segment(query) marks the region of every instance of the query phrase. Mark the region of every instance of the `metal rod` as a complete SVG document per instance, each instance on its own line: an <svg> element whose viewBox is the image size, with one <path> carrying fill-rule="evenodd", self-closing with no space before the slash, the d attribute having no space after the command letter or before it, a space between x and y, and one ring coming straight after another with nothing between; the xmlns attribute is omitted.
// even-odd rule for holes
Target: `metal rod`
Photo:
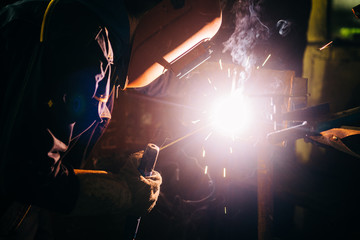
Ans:
<svg viewBox="0 0 360 240"><path fill-rule="evenodd" d="M166 145L161 147L160 150L160 151L175 144L176 143L189 137L202 130L209 126L210 125L206 125L202 127L198 129L197 129L194 131L187 134L186 135L175 140Z"/></svg>
<svg viewBox="0 0 360 240"><path fill-rule="evenodd" d="M141 218L140 216L137 220L137 224L135 232L133 238L133 240L135 240L137 235L140 223L141 219Z"/></svg>

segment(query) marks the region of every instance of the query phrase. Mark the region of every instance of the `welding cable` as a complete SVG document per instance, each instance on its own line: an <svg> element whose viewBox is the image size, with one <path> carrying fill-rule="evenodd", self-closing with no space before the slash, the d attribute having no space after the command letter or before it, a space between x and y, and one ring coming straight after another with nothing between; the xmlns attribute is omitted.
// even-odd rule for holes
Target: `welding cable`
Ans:
<svg viewBox="0 0 360 240"><path fill-rule="evenodd" d="M201 203L206 201L210 199L214 196L215 190L215 185L210 175L210 173L208 173L206 174L209 180L209 185L211 188L210 192L208 195L201 199L197 200L189 200L181 199L182 202L187 203ZM196 164L202 171L203 173L204 169L200 164L197 158L196 157L192 157L187 154L184 150L180 151L183 153L185 157L189 159L194 160Z"/></svg>

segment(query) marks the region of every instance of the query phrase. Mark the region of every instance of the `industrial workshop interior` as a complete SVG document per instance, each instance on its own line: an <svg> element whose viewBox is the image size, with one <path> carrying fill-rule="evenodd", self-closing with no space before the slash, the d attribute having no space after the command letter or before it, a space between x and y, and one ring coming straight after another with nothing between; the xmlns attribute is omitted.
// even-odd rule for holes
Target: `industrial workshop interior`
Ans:
<svg viewBox="0 0 360 240"><path fill-rule="evenodd" d="M122 159L137 151L144 150L149 143L159 146L160 150L155 167L162 177L161 193L153 210L138 221L138 217L113 214L105 215L69 216L53 212L49 221L53 227L53 239L80 239L201 240L239 239L246 240L281 240L360 239L360 210L359 206L360 162L360 83L359 79L360 57L360 0L221 0L222 20L220 29L210 41L207 59L179 79L168 71L146 87L117 91L110 124L82 166L86 169L102 170L117 173Z"/></svg>

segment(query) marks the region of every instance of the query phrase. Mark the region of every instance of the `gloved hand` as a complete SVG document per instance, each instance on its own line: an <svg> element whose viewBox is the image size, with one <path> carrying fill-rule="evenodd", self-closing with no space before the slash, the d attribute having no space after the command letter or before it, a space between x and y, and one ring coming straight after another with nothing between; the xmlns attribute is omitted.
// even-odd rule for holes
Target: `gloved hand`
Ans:
<svg viewBox="0 0 360 240"><path fill-rule="evenodd" d="M140 174L138 170L138 166L140 165L140 161L143 155L144 151L140 151L131 155L124 165L120 170L120 174L125 176L125 178L128 184L129 188L132 193L132 212L141 215L152 210L155 205L159 195L160 191L160 186L162 182L161 175L157 171L153 171L151 176L145 177Z"/></svg>
<svg viewBox="0 0 360 240"><path fill-rule="evenodd" d="M138 165L144 151L141 151L130 156L125 162L118 174L114 174L104 171L80 170L75 170L75 173L79 180L80 189L77 203L75 208L72 212L72 215L87 215L110 214L128 214L140 216L150 211L155 206L159 193L162 179L159 173L154 171L151 177L143 177L137 169Z"/></svg>

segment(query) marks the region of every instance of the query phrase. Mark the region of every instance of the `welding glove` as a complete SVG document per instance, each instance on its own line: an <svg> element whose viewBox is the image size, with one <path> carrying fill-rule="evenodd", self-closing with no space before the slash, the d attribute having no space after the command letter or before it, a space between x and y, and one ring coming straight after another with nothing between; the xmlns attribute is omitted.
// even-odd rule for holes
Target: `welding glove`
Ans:
<svg viewBox="0 0 360 240"><path fill-rule="evenodd" d="M138 170L138 166L140 165L140 161L143 155L144 151L140 151L131 155L124 165L120 171L120 175L124 175L132 195L132 212L141 215L152 210L155 205L159 195L160 191L160 186L162 182L161 176L158 172L153 170L151 176L145 177L140 174Z"/></svg>
<svg viewBox="0 0 360 240"><path fill-rule="evenodd" d="M76 206L70 215L94 215L115 214L142 215L150 211L155 205L159 195L160 187L162 180L161 176L158 172L154 171L151 177L142 177L137 168L142 155L141 151L129 157L121 168L119 173L115 174L104 171L80 170L75 170L75 174L79 180L80 189L78 199Z"/></svg>

